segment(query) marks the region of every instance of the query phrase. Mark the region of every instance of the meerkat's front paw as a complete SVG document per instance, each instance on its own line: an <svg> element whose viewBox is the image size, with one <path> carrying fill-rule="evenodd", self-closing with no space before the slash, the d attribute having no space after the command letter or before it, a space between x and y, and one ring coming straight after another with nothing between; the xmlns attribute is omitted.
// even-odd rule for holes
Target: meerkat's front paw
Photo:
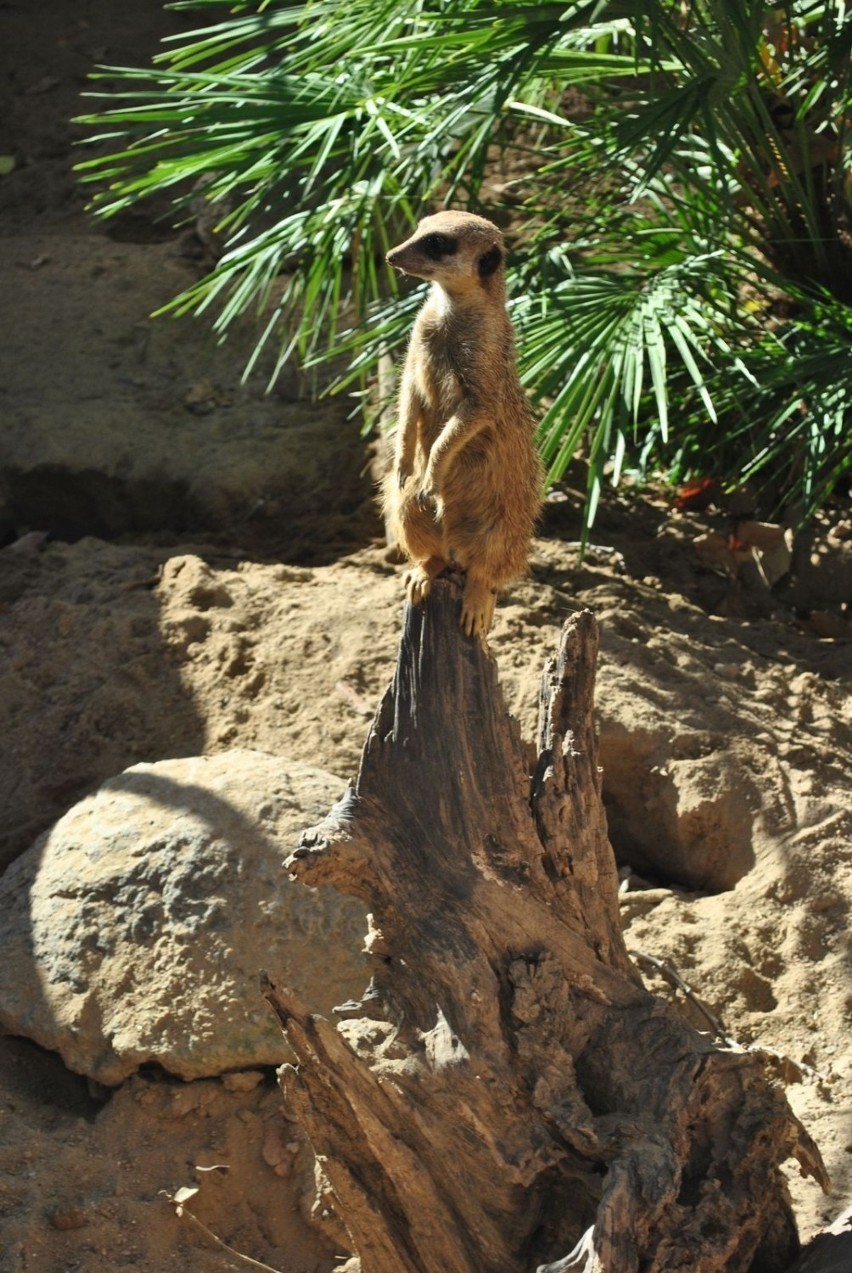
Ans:
<svg viewBox="0 0 852 1273"><path fill-rule="evenodd" d="M428 595L431 589L432 577L423 567L418 565L405 573L404 580L407 599L413 605L419 605Z"/></svg>
<svg viewBox="0 0 852 1273"><path fill-rule="evenodd" d="M405 485L411 475L412 471L411 464L404 462L400 462L396 467L395 472L395 476L398 489L402 489Z"/></svg>
<svg viewBox="0 0 852 1273"><path fill-rule="evenodd" d="M463 594L461 618L461 625L466 635L472 637L478 637L484 640L492 624L496 602L496 590L481 581L468 577Z"/></svg>
<svg viewBox="0 0 852 1273"><path fill-rule="evenodd" d="M438 471L428 465L422 476L421 485L416 497L421 506L435 505L441 494L441 484Z"/></svg>
<svg viewBox="0 0 852 1273"><path fill-rule="evenodd" d="M423 509L435 510L437 499L437 492L432 488L425 485L420 488L415 497L418 505Z"/></svg>

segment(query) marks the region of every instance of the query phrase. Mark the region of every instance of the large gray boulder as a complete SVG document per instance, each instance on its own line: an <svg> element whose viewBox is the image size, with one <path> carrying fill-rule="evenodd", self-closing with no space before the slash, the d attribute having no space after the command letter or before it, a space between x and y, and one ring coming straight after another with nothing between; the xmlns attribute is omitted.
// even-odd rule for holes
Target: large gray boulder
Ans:
<svg viewBox="0 0 852 1273"><path fill-rule="evenodd" d="M137 765L111 780L78 804L9 868L0 881L0 1024L60 1053L68 1067L106 1084L117 1084L145 1062L153 1062L186 1079L281 1062L290 1055L279 1028L257 989L257 972L262 967L293 988L312 1009L327 1015L335 1004L360 995L369 977L360 951L367 925L362 906L328 889L309 889L289 879L282 864L302 829L321 818L343 791L343 781L319 769L258 752L236 750L215 756Z"/></svg>

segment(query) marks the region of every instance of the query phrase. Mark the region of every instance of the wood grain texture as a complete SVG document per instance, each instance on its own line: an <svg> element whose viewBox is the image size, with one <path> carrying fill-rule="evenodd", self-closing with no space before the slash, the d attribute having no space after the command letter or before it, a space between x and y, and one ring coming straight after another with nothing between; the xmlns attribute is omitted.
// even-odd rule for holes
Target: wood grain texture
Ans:
<svg viewBox="0 0 852 1273"><path fill-rule="evenodd" d="M825 1184L820 1157L756 1054L720 1051L647 993L627 954L619 927L616 872L601 802L592 713L598 630L590 612L572 614L542 679L538 761L530 775L526 749L503 701L494 662L481 645L458 632L458 589L441 580L423 607L407 607L396 672L368 734L357 782L321 824L305 834L286 866L307 884L331 884L368 904L370 985L361 1003L348 1006L338 1027L308 1014L291 993L267 980L264 989L301 1063L283 1072L282 1085L290 1112L302 1123L329 1180L364 1273L560 1273L572 1269L603 1273L746 1273L783 1269L797 1254L797 1237L779 1164L792 1154Z"/></svg>

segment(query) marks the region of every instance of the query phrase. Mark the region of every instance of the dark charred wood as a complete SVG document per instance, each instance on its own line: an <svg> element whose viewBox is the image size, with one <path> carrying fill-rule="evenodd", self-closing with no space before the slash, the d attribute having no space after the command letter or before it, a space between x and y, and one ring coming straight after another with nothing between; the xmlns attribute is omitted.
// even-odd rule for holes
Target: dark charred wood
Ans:
<svg viewBox="0 0 852 1273"><path fill-rule="evenodd" d="M852 1231L830 1232L817 1235L805 1249L787 1273L848 1273L852 1266Z"/></svg>

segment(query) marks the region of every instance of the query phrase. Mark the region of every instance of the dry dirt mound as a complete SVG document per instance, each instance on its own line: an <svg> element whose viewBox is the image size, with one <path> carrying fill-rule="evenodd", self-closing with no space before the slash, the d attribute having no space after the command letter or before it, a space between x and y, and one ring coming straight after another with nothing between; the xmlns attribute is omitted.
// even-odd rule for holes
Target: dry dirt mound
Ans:
<svg viewBox="0 0 852 1273"><path fill-rule="evenodd" d="M580 564L576 551L554 539L538 541L530 577L501 604L491 643L513 708L529 738L535 730L539 673L568 610L588 604L601 620L604 642L597 697L606 795L617 853L625 868L624 910L630 946L675 966L739 1042L774 1048L790 1059L778 1071L796 1083L790 1099L820 1144L841 1197L849 1187L848 1115L852 1081L847 935L852 884L850 683L824 673L845 657L842 645L799 634L789 621L763 619L759 625L707 615L681 595L628 576L613 553L592 553ZM89 538L71 546L55 542L31 553L5 628L10 674L25 660L31 688L5 741L20 782L21 824L35 821L48 768L57 793L90 783L154 750L219 752L241 745L317 763L352 776L372 710L392 670L401 608L400 577L382 548L368 548L331 566L306 568L222 559L220 554L111 545ZM837 1208L806 1185L798 1197L806 1232ZM50 686L50 713L38 713L38 680ZM699 1029L708 1022L686 1002Z"/></svg>

